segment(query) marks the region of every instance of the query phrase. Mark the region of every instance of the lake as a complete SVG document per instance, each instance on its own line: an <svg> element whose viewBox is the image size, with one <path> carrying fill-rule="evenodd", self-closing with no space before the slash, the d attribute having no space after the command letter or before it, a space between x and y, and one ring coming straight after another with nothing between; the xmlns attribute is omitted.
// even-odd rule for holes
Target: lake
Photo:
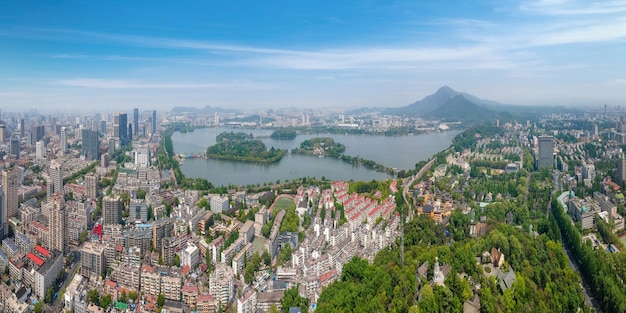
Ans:
<svg viewBox="0 0 626 313"><path fill-rule="evenodd" d="M410 136L398 136L394 137L370 135L336 134L314 134L298 135L295 140L274 140L269 137L274 130L266 129L203 128L187 133L176 132L172 136L175 153L188 155L205 153L207 147L216 143L216 136L222 132L227 131L251 133L263 141L268 148L289 149L297 148L302 141L316 137L330 137L346 146L345 154L351 156L359 156L393 168L411 170L419 161L428 159L436 153L449 147L452 140L460 131L451 131ZM252 163L211 159L187 159L180 167L186 177L204 177L217 186L230 184L243 185L289 180L304 177L326 178L332 180L346 180L369 181L373 179L387 179L393 177L385 173L378 172L361 166L354 166L336 159L315 157L306 155L295 155L287 154L279 162L270 164Z"/></svg>

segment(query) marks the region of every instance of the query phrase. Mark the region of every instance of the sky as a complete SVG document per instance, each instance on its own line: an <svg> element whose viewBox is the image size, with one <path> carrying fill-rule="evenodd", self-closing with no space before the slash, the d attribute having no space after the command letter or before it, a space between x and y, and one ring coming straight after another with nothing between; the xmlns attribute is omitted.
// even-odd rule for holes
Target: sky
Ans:
<svg viewBox="0 0 626 313"><path fill-rule="evenodd" d="M175 106L203 107L207 105L239 109L397 107L406 105L433 93L443 85L486 99L517 105L623 106L626 96L626 1L554 0L514 1L510 0L404 1L304 1L18 1L0 0L0 106L5 110L51 109L66 110L142 108L166 110Z"/></svg>

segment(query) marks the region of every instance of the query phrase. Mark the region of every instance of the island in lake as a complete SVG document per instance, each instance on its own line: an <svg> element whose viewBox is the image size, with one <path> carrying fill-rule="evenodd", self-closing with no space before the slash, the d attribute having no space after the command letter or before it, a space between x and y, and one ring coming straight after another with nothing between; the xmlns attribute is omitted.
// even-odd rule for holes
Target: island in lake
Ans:
<svg viewBox="0 0 626 313"><path fill-rule="evenodd" d="M264 143L260 140L254 138L253 134L248 134L241 132L236 133L232 132L221 132L216 138L217 143L207 148L206 156L210 158L232 160L239 161L268 163L279 161L287 151L272 147L268 150Z"/></svg>
<svg viewBox="0 0 626 313"><path fill-rule="evenodd" d="M270 137L273 139L278 140L292 140L296 138L297 134L295 130L290 128L286 129L277 129L272 133Z"/></svg>
<svg viewBox="0 0 626 313"><path fill-rule="evenodd" d="M339 157L345 150L345 146L340 143L336 143L332 138L326 137L317 137L309 140L303 141L300 145L300 147L292 150L293 153L317 155L321 157L325 156L334 157Z"/></svg>

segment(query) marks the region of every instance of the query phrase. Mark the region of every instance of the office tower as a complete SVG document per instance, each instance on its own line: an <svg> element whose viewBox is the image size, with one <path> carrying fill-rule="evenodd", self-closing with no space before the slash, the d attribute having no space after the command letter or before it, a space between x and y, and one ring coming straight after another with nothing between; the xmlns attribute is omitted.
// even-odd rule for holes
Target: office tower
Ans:
<svg viewBox="0 0 626 313"><path fill-rule="evenodd" d="M63 165L56 160L51 160L48 173L49 178L47 184L47 196L49 201L55 193L59 193L64 196L63 187Z"/></svg>
<svg viewBox="0 0 626 313"><path fill-rule="evenodd" d="M61 127L60 142L60 147L62 154L63 154L67 152L67 147L68 143L67 138L67 130L65 127Z"/></svg>
<svg viewBox="0 0 626 313"><path fill-rule="evenodd" d="M19 138L14 136L14 137L11 138L10 143L10 154L14 156L16 160L19 160L20 158L20 140Z"/></svg>
<svg viewBox="0 0 626 313"><path fill-rule="evenodd" d="M0 143L4 144L7 133L6 135L6 126L3 121L0 121Z"/></svg>
<svg viewBox="0 0 626 313"><path fill-rule="evenodd" d="M100 132L103 134L107 134L107 125L106 121L102 120L101 122L100 120Z"/></svg>
<svg viewBox="0 0 626 313"><path fill-rule="evenodd" d="M98 277L104 274L106 270L105 256L104 251L104 246L94 243L90 242L86 242L81 249L81 269L80 274L83 276L88 278L93 275Z"/></svg>
<svg viewBox="0 0 626 313"><path fill-rule="evenodd" d="M134 108L133 111L133 135L136 136L138 135L138 129L139 115L138 108Z"/></svg>
<svg viewBox="0 0 626 313"><path fill-rule="evenodd" d="M2 170L2 183L3 189L5 194L3 198L3 206L6 213L6 218L16 217L18 209L18 196L19 182L20 170L16 168Z"/></svg>
<svg viewBox="0 0 626 313"><path fill-rule="evenodd" d="M101 167L106 168L109 166L109 153L104 153L101 157Z"/></svg>
<svg viewBox="0 0 626 313"><path fill-rule="evenodd" d="M127 114L125 113L115 113L114 118L114 123L113 127L114 131L114 137L119 139L120 145L121 146L123 146L128 143L128 127Z"/></svg>
<svg viewBox="0 0 626 313"><path fill-rule="evenodd" d="M20 134L20 138L24 137L25 133L25 121L22 117L22 119L20 119L19 130Z"/></svg>
<svg viewBox="0 0 626 313"><path fill-rule="evenodd" d="M122 204L121 200L119 196L111 197L113 196L105 196L103 199L102 209L103 225L111 225L120 224L122 220Z"/></svg>
<svg viewBox="0 0 626 313"><path fill-rule="evenodd" d="M116 150L116 139L112 138L108 141L107 151L109 155L113 155Z"/></svg>
<svg viewBox="0 0 626 313"><path fill-rule="evenodd" d="M45 157L45 147L43 142L42 141L38 141L36 144L36 159L39 160L43 160Z"/></svg>
<svg viewBox="0 0 626 313"><path fill-rule="evenodd" d="M127 137L129 141L132 141L134 139L133 134L133 125L134 124L130 123L128 125L128 133Z"/></svg>
<svg viewBox="0 0 626 313"><path fill-rule="evenodd" d="M31 134L30 142L31 146L37 144L35 143L43 139L45 132L45 127L42 125L38 125L36 126L32 126L31 129Z"/></svg>
<svg viewBox="0 0 626 313"><path fill-rule="evenodd" d="M157 125L156 116L156 110L153 110L152 115L152 134L155 134L156 132Z"/></svg>
<svg viewBox="0 0 626 313"><path fill-rule="evenodd" d="M617 182L621 185L626 178L626 159L622 154L618 160L617 180Z"/></svg>
<svg viewBox="0 0 626 313"><path fill-rule="evenodd" d="M82 144L81 151L81 155L85 157L86 160L98 160L99 156L99 143L98 132L93 130L83 129L81 132Z"/></svg>
<svg viewBox="0 0 626 313"><path fill-rule="evenodd" d="M49 224L50 228L50 248L58 250L64 252L66 249L65 239L66 237L66 223L67 217L64 203L63 198L59 197L61 201L53 201L52 208L51 208Z"/></svg>
<svg viewBox="0 0 626 313"><path fill-rule="evenodd" d="M536 165L537 169L546 168L553 168L553 149L554 151L553 136L542 136L538 138L538 156L536 161Z"/></svg>
<svg viewBox="0 0 626 313"><path fill-rule="evenodd" d="M97 198L98 188L98 176L92 173L85 175L85 186L86 194L87 198L92 199L92 200Z"/></svg>

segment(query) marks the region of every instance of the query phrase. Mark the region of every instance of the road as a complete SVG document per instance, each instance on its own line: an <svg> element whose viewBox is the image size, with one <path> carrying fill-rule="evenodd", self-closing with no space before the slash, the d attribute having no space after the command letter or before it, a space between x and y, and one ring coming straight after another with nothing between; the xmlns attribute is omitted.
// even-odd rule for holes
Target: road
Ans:
<svg viewBox="0 0 626 313"><path fill-rule="evenodd" d="M594 297L591 289L589 285L581 274L576 261L573 255L566 245L565 238L561 238L562 247L568 256L569 262L571 268L578 273L582 280L582 291L585 302L585 304L589 306L597 312L601 313L602 312L598 303ZM551 199L553 199L557 195L560 188L559 179L559 172L555 171L553 175L554 182L554 186L553 190L551 194ZM551 201L548 203L546 215L548 215L551 210Z"/></svg>
<svg viewBox="0 0 626 313"><path fill-rule="evenodd" d="M591 306L595 311L600 313L602 312L600 308L599 304L593 296L591 289L589 285L581 274L577 264L570 250L566 246L565 242L565 238L562 238L562 245L568 257L571 268L575 271L581 275L583 288L582 289L583 297L584 295L585 304Z"/></svg>
<svg viewBox="0 0 626 313"><path fill-rule="evenodd" d="M422 176L424 172L430 169L435 160L435 158L433 158L433 159L423 166L418 173L412 176L411 175L410 181L406 184L404 186L402 195L407 208L411 209L407 211L411 214L412 216L413 211L407 196L409 188L411 187L416 179Z"/></svg>
<svg viewBox="0 0 626 313"><path fill-rule="evenodd" d="M60 294L61 290L65 289L72 279L74 275L74 271L80 262L80 256L74 258L74 260L69 268L63 268L66 272L66 278L63 282L60 288L56 290L59 294L52 304L44 304L44 312L61 312L64 304L64 300ZM79 253L78 251L74 251L74 253Z"/></svg>

